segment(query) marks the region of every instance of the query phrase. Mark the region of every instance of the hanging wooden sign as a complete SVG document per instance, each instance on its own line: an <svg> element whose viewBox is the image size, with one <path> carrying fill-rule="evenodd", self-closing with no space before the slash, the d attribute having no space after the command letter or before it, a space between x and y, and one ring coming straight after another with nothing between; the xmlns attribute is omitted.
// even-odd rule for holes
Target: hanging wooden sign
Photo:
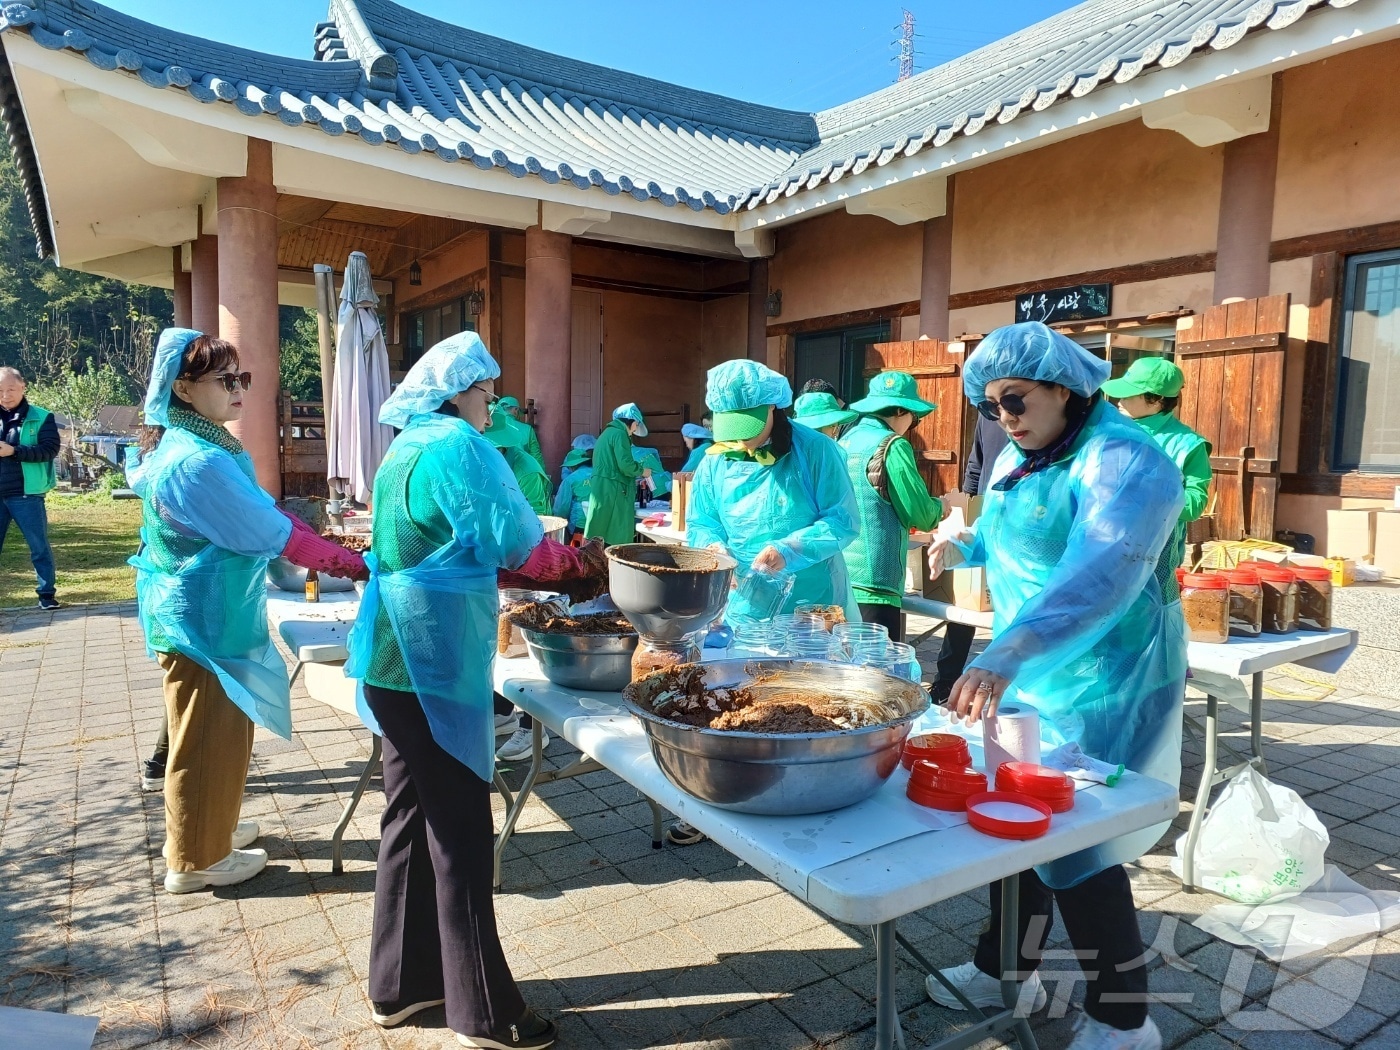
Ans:
<svg viewBox="0 0 1400 1050"><path fill-rule="evenodd" d="M1105 317L1111 313L1112 284L1094 284L1044 290L1017 296L1015 318L1018 323L1036 321L1047 324Z"/></svg>

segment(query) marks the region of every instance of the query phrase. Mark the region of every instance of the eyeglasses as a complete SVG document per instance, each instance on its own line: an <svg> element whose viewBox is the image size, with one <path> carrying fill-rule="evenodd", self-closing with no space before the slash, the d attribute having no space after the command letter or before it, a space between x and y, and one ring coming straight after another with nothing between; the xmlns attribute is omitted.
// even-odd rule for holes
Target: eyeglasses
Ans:
<svg viewBox="0 0 1400 1050"><path fill-rule="evenodd" d="M243 372L238 374L230 373L221 373L201 378L198 382L209 380L220 382L226 392L231 393L240 388L245 391L250 390L253 375L249 372Z"/></svg>
<svg viewBox="0 0 1400 1050"><path fill-rule="evenodd" d="M501 399L499 395L495 394L478 384L473 384L468 390L476 390L484 394L486 398L486 403L488 408L495 405Z"/></svg>
<svg viewBox="0 0 1400 1050"><path fill-rule="evenodd" d="M1025 394L1006 394L1000 400L988 399L977 403L975 407L984 418L993 421L998 421L1003 410L1011 416L1021 416L1026 410ZM1035 383L1038 388L1043 383Z"/></svg>

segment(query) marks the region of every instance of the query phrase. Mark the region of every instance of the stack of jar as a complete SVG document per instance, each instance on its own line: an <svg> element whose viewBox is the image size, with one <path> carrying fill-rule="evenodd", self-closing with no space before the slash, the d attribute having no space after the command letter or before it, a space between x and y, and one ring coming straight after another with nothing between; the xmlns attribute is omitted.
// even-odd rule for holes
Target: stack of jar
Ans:
<svg viewBox="0 0 1400 1050"><path fill-rule="evenodd" d="M1292 567L1251 560L1227 571L1178 574L1189 639L1200 642L1223 643L1227 637L1257 638L1262 634L1286 634L1297 630L1329 631L1333 622L1332 571L1322 567Z"/></svg>

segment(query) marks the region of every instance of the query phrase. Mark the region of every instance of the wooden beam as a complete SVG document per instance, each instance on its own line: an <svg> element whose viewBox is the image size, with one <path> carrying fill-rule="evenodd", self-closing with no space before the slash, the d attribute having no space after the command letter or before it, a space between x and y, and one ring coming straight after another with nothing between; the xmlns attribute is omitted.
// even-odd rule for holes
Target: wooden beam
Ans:
<svg viewBox="0 0 1400 1050"><path fill-rule="evenodd" d="M1281 474L1281 491L1290 494L1375 499L1391 499L1400 480L1400 474L1375 475L1356 472L1341 473Z"/></svg>
<svg viewBox="0 0 1400 1050"><path fill-rule="evenodd" d="M1195 254L1057 276L954 294L949 299L949 309L964 309L1010 301L1017 296L1052 288L1095 283L1130 284L1213 271L1215 264L1215 252Z"/></svg>
<svg viewBox="0 0 1400 1050"><path fill-rule="evenodd" d="M1400 247L1400 220L1312 234L1275 241L1270 246L1270 261L1281 261L1333 253L1352 253Z"/></svg>
<svg viewBox="0 0 1400 1050"><path fill-rule="evenodd" d="M1218 353L1249 349L1278 349L1286 337L1286 333L1276 332L1252 335L1202 340L1194 342L1178 341L1175 350L1176 356Z"/></svg>
<svg viewBox="0 0 1400 1050"><path fill-rule="evenodd" d="M483 268L472 272L399 304L398 308L401 312L410 313L437 306L463 296L479 287L486 280L488 270Z"/></svg>
<svg viewBox="0 0 1400 1050"><path fill-rule="evenodd" d="M769 337L801 334L848 327L916 315L921 304L916 300L906 303L811 318L768 326L767 333Z"/></svg>

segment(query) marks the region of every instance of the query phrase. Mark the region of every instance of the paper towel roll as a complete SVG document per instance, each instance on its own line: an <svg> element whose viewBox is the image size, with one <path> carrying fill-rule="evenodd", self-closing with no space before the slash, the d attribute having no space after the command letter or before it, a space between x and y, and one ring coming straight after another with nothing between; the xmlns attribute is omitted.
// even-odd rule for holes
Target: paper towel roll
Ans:
<svg viewBox="0 0 1400 1050"><path fill-rule="evenodd" d="M984 768L989 777L994 777L997 768L1004 762L1021 761L1040 764L1040 737L1038 713L1033 707L1023 703L1002 703L994 718L984 722Z"/></svg>

